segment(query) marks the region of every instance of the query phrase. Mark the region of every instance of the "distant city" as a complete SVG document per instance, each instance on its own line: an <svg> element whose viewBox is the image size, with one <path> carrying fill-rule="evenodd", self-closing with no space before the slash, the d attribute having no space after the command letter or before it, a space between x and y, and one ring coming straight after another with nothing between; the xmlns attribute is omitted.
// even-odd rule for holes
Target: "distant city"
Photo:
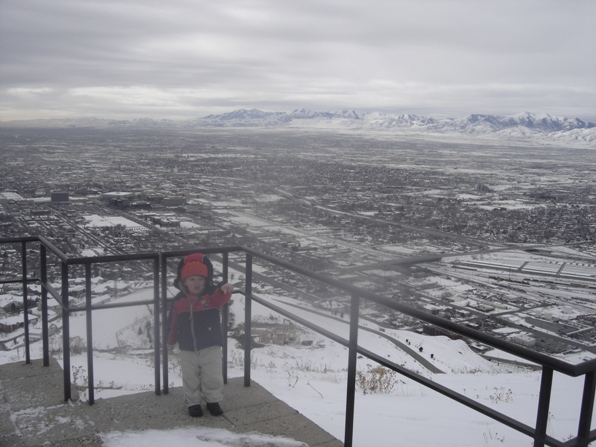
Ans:
<svg viewBox="0 0 596 447"><path fill-rule="evenodd" d="M0 237L45 236L71 257L152 251L169 251L183 248L243 245L452 320L569 361L578 362L596 357L596 153L588 148L551 144L546 146L463 138L425 138L421 136L342 130L275 128L132 128L128 127L0 128ZM286 294L327 308L332 300L339 314L346 311L349 299L334 291L263 265L257 269L255 292ZM363 304L365 316L393 328L405 328L433 335L452 335L396 314L388 314ZM17 339L18 328L6 323L17 310L14 286L5 285L0 302L0 341ZM3 276L10 277L20 274L20 246L4 245L0 247ZM106 281L130 280L147 274L137 269L105 270L97 273ZM31 252L31 266L36 267L35 252ZM481 353L486 347L477 344L472 347ZM240 270L232 280L240 280Z"/></svg>

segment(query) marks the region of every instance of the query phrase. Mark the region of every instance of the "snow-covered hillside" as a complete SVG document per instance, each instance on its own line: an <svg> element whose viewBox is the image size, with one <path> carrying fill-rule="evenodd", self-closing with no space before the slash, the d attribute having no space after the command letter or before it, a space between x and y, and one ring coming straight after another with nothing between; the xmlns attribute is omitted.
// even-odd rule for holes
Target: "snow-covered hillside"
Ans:
<svg viewBox="0 0 596 447"><path fill-rule="evenodd" d="M428 447L532 446L530 439L407 379L393 374L388 376L389 393L372 393L359 385L356 394L354 445L362 447L392 445ZM532 426L535 422L540 381L540 372L487 361L476 354L462 341L440 336L432 337L405 331L380 330L375 324L361 320L367 330L358 331L361 345L462 394ZM295 327L292 342L286 345L267 344L252 351L252 378L278 397L340 439L344 437L347 355L347 348L303 327ZM152 320L150 309L144 306L96 311L93 317L94 362L97 399L152 389L154 377L150 341L147 336L147 322ZM554 383L548 434L563 440L576 432L583 382L556 374ZM165 440L182 447L228 446L239 445L232 433L222 433L218 444L198 442L197 435L200 426L191 433L184 431L112 434L105 440L109 447L126 447L134 445L161 446ZM282 296L270 295L263 297L347 338L347 324L342 317ZM287 320L257 303L253 303L253 334L266 325L288 326ZM234 339L230 338L228 357L229 378L243 375L243 351ZM82 352L72 357L73 378L85 399L86 353ZM85 314L71 316L71 338L85 341ZM399 343L409 346L445 373L433 373L399 347ZM244 296L234 293L232 308L234 326L241 325L244 314ZM180 386L182 381L175 351L170 358L170 386ZM153 293L150 288L117 298L129 301L150 299ZM22 360L22 350L0 352L0 363ZM358 358L358 369L364 378L377 365L365 358ZM34 358L42 356L37 342L31 351ZM57 333L53 347L60 349L61 335ZM508 358L503 352L490 352L495 357ZM54 356L61 360L61 354L55 351ZM258 444L256 435L250 441ZM399 342L394 344L386 336Z"/></svg>

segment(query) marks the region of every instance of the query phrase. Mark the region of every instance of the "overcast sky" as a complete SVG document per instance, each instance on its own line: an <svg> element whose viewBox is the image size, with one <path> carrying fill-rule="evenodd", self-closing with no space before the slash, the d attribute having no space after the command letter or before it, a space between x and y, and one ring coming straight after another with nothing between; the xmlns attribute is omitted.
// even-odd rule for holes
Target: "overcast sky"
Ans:
<svg viewBox="0 0 596 447"><path fill-rule="evenodd" d="M475 113L506 115L527 111L596 121L596 1L590 0L132 0L0 0L0 120L54 117L89 116L121 118L145 117L183 119L253 107L268 111L288 111L303 108L319 111L353 110L457 117Z"/></svg>

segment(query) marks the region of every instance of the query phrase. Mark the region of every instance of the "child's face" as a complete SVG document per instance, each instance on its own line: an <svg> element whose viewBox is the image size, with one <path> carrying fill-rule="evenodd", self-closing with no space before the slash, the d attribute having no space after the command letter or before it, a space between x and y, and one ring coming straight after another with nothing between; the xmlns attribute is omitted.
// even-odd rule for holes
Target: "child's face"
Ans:
<svg viewBox="0 0 596 447"><path fill-rule="evenodd" d="M204 290L206 281L205 277L197 276L191 276L185 280L184 284L188 291L192 295L198 295Z"/></svg>

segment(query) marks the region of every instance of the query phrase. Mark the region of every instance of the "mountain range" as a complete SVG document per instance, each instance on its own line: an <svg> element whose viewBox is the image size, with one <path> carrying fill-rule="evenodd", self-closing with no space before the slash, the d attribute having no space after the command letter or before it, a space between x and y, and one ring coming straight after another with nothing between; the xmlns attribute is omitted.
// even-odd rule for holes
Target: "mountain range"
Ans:
<svg viewBox="0 0 596 447"><path fill-rule="evenodd" d="M502 140L549 141L555 143L586 143L590 146L596 146L596 123L589 122L576 118L570 118L525 112L517 115L501 116L482 114L474 114L461 118L434 118L410 114L395 115L376 112L362 113L352 110L345 110L337 112L319 112L305 109L295 110L291 112L268 112L256 109L241 109L226 113L185 120L177 120L142 118L127 120L102 119L97 118L49 119L14 121L0 123L0 127L38 127L42 128L55 127L100 127L148 129L153 128L278 128L379 131L410 134L439 135L463 135Z"/></svg>

